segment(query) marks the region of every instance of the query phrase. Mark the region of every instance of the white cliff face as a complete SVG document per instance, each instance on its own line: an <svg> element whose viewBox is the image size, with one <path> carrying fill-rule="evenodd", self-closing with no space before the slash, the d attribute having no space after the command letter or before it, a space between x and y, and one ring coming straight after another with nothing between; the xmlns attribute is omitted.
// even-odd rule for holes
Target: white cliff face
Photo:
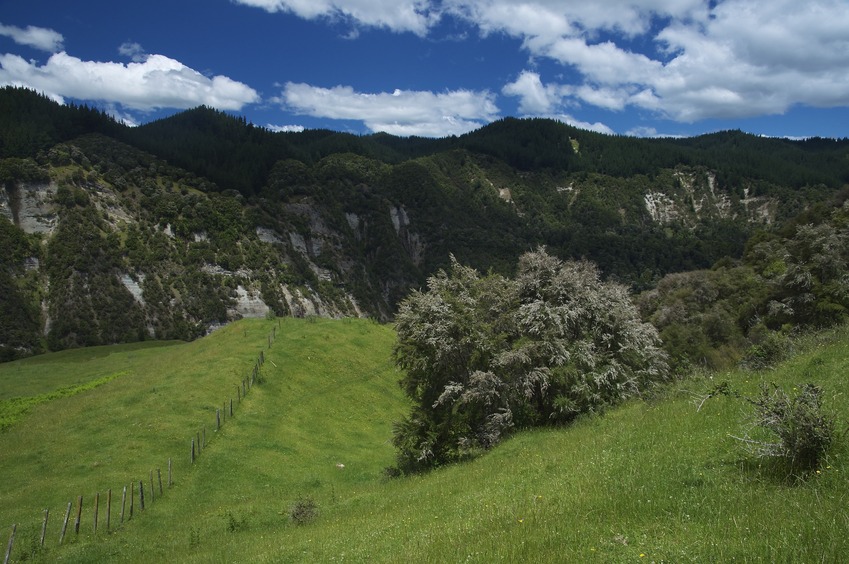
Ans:
<svg viewBox="0 0 849 564"><path fill-rule="evenodd" d="M678 213L676 209L675 202L668 196L661 192L650 192L644 195L644 200L646 208L653 221L663 224L671 223L678 218Z"/></svg>
<svg viewBox="0 0 849 564"><path fill-rule="evenodd" d="M655 190L646 193L643 197L645 208L652 220L661 224L680 223L693 226L699 221L709 219L743 219L751 223L771 223L777 212L777 202L766 198L749 198L747 189L743 189L744 197L739 199L732 194L719 189L715 173L705 170L678 169L672 173L673 184L658 182Z"/></svg>
<svg viewBox="0 0 849 564"><path fill-rule="evenodd" d="M262 300L259 292L246 289L243 285L238 285L236 289L235 305L228 309L228 317L235 318L239 317L248 318L261 318L266 316L270 310L269 306Z"/></svg>
<svg viewBox="0 0 849 564"><path fill-rule="evenodd" d="M360 219L358 215L354 213L347 212L345 215L348 224L351 229L356 232L359 230L360 224Z"/></svg>
<svg viewBox="0 0 849 564"><path fill-rule="evenodd" d="M308 252L306 240L302 234L294 232L289 232L289 238L292 248L296 251L307 256Z"/></svg>
<svg viewBox="0 0 849 564"><path fill-rule="evenodd" d="M277 233L273 230L261 227L257 227L256 230L257 236L260 241L273 244L284 242Z"/></svg>
<svg viewBox="0 0 849 564"><path fill-rule="evenodd" d="M14 202L10 197L9 191L0 190L0 213L6 217L25 232L31 234L35 233L52 234L56 227L58 220L54 198L58 188L55 183L48 183L21 184L16 188Z"/></svg>
<svg viewBox="0 0 849 564"><path fill-rule="evenodd" d="M333 281L333 275L331 271L316 264L316 259L332 256L341 248L341 235L330 228L316 209L308 204L302 203L286 204L286 210L307 220L307 230L303 232L289 232L288 237L290 245L293 251L301 255L306 261L317 278L324 281ZM349 226L352 219L348 218Z"/></svg>
<svg viewBox="0 0 849 564"><path fill-rule="evenodd" d="M287 254L298 253L304 257L319 281L334 283L334 273L316 263L317 258L337 251L339 234L329 228L319 213L311 205L293 204L289 210L306 219L307 229L302 232L282 232L264 227L256 227L256 238L263 244L290 247ZM0 187L0 213L28 233L43 234L47 240L52 236L58 224L57 182L24 184L18 186L10 196L9 191ZM205 274L223 279L235 279L236 284L227 309L227 319L260 318L268 315L272 308L262 295L259 273L243 266L235 269L208 263L200 268ZM289 286L279 283L278 292L292 315L338 317L349 315L366 315L359 308L352 296L345 294L332 300L324 300L318 289L305 286ZM119 231L139 222L138 211L128 205L124 196L107 183L91 179L84 188L100 215L111 229ZM154 305L144 298L145 279L158 274L134 269L116 274L117 279L142 309L147 310ZM209 242L209 235L203 230L190 234L188 245ZM171 240L178 238L172 225L159 225L157 229ZM346 217L353 230L362 229L365 225L354 213ZM45 320L44 333L50 332L51 321L46 301L42 305ZM33 256L25 265L28 270L41 270L43 265ZM156 332L152 324L147 327L151 336ZM172 296L172 306L179 307ZM45 288L50 281L44 280Z"/></svg>
<svg viewBox="0 0 849 564"><path fill-rule="evenodd" d="M136 301L142 306L146 306L141 285L144 281L145 277L144 273L138 276L138 281L134 280L129 274L122 274L119 279L131 294Z"/></svg>
<svg viewBox="0 0 849 564"><path fill-rule="evenodd" d="M414 264L420 265L424 258L425 249L425 245L420 235L410 229L411 222L407 213L403 206L390 206L390 219L394 228L410 258Z"/></svg>
<svg viewBox="0 0 849 564"><path fill-rule="evenodd" d="M741 201L746 210L748 215L756 221L767 225L772 224L777 214L777 202L767 198L750 196L750 191L747 187L744 191L744 197Z"/></svg>
<svg viewBox="0 0 849 564"><path fill-rule="evenodd" d="M406 227L411 223L403 206L390 206L390 217L396 234L400 234L400 230L404 227Z"/></svg>

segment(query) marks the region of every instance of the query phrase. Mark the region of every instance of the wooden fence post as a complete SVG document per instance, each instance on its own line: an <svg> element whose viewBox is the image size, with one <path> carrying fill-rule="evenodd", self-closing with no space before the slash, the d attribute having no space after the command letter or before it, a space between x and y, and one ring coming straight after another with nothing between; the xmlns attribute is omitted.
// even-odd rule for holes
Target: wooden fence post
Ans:
<svg viewBox="0 0 849 564"><path fill-rule="evenodd" d="M129 518L132 518L134 513L135 482L131 480L130 495L130 503Z"/></svg>
<svg viewBox="0 0 849 564"><path fill-rule="evenodd" d="M139 497L140 511L144 511L145 507L144 494L144 481L140 479L139 484Z"/></svg>
<svg viewBox="0 0 849 564"><path fill-rule="evenodd" d="M163 494L163 490L161 474L161 470L157 467L157 472L158 482L159 486L160 496Z"/></svg>
<svg viewBox="0 0 849 564"><path fill-rule="evenodd" d="M79 535L79 531L81 520L83 497L79 495L78 500L78 505L76 517L75 522L75 534Z"/></svg>
<svg viewBox="0 0 849 564"><path fill-rule="evenodd" d="M95 495L94 511L93 522L93 532L96 536L97 530L98 521L99 505L99 491Z"/></svg>
<svg viewBox="0 0 849 564"><path fill-rule="evenodd" d="M220 430L221 421L220 412L220 411L217 407L216 409L216 422L217 430Z"/></svg>
<svg viewBox="0 0 849 564"><path fill-rule="evenodd" d="M230 398L229 403L229 414L231 418L233 415L233 403L232 398Z"/></svg>
<svg viewBox="0 0 849 564"><path fill-rule="evenodd" d="M49 516L49 508L44 510L44 516L40 540L40 546L43 547L44 545L47 527Z"/></svg>
<svg viewBox="0 0 849 564"><path fill-rule="evenodd" d="M124 522L124 518L126 505L126 499L127 489L126 485L123 486L122 501L121 507L120 520L121 524L125 523Z"/></svg>
<svg viewBox="0 0 849 564"><path fill-rule="evenodd" d="M4 564L8 564L11 554L14 542L16 532L17 524L13 524L11 536L10 536L4 560Z"/></svg>
<svg viewBox="0 0 849 564"><path fill-rule="evenodd" d="M59 544L62 544L66 533L67 525L69 520L72 504L72 502L69 502L67 508L62 528L61 530Z"/></svg>

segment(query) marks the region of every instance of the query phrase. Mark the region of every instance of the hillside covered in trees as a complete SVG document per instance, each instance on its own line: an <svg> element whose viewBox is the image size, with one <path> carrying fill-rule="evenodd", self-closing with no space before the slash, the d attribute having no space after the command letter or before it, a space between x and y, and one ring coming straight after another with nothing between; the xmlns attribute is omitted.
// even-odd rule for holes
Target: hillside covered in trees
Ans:
<svg viewBox="0 0 849 564"><path fill-rule="evenodd" d="M638 139L602 135L548 120L504 119L463 136L440 139L400 138L382 134L359 136L329 131L274 133L204 106L133 129L87 107L63 106L25 89L3 88L0 97L0 360L62 348L155 338L192 339L233 318L266 314L393 317L401 300L454 259L480 271L513 276L519 255L542 246L561 259L587 259L597 264L602 277L641 292L640 311L657 326L674 360L711 363L740 358L761 329L772 331L843 317L846 306L845 201L849 182L849 140L812 139L801 141L759 138L735 130L686 139ZM832 253L818 265L810 259Z"/></svg>

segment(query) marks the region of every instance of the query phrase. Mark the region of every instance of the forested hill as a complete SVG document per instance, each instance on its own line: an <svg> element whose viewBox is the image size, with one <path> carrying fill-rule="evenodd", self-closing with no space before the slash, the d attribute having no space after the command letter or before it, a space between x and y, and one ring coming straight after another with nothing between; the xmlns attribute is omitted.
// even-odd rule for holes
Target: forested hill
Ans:
<svg viewBox="0 0 849 564"><path fill-rule="evenodd" d="M292 315L367 315L389 319L398 301L449 262L450 255L481 270L509 273L520 254L543 244L558 257L592 259L606 276L629 284L636 290L651 288L667 273L707 268L723 257L739 258L753 233L777 231L798 217L825 217L849 181L849 140L812 139L803 141L760 138L733 130L689 139L639 139L602 135L543 119L504 119L462 136L442 139L400 138L384 134L360 136L321 130L277 134L203 106L136 128L125 127L97 109L62 105L25 89L0 88L0 295L0 359L44 350L147 338L192 338L233 317L273 312Z"/></svg>
<svg viewBox="0 0 849 564"><path fill-rule="evenodd" d="M585 172L624 177L639 175L656 176L660 171L681 165L704 166L717 172L724 183L731 185L755 179L798 188L807 185L823 184L833 188L849 181L846 159L849 140L812 139L803 141L758 137L738 131L728 131L686 139L641 139L606 135L579 129L548 119L504 119L462 136L440 139L394 137L383 133L364 136L321 130L310 130L298 133L273 133L212 109L202 107L128 131L126 141L248 195L262 189L272 164L285 157L311 164L331 154L350 153L391 164L453 150L462 150L492 157L519 171Z"/></svg>
<svg viewBox="0 0 849 564"><path fill-rule="evenodd" d="M104 113L86 107L62 106L28 90L7 87L0 90L0 157L25 157L85 133L100 132L123 141L246 195L259 191L265 184L269 170L278 160L290 158L312 164L331 154L350 153L391 164L455 149L490 156L518 170L597 173L620 177L655 174L680 165L703 166L715 171L723 182L730 184L758 180L795 187L822 184L834 189L849 182L846 159L849 138L795 140L759 137L738 131L726 131L689 138L636 138L606 135L576 128L553 120L505 118L463 136L438 139L393 136L382 133L362 136L325 130L274 133L220 111L201 107L135 128L121 126Z"/></svg>

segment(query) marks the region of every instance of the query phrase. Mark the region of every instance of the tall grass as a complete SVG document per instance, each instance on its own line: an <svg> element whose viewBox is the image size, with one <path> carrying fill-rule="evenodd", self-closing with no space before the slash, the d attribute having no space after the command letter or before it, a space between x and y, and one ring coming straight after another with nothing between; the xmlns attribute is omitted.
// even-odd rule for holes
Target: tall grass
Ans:
<svg viewBox="0 0 849 564"><path fill-rule="evenodd" d="M686 380L667 390L663 397L636 400L600 416L587 417L567 428L523 431L478 459L418 476L387 480L381 470L392 461L391 422L407 408L396 383L398 376L388 360L393 337L391 329L362 321L286 321L267 357L265 383L253 390L232 423L225 426L193 468L182 469L175 487L130 524L109 535L81 535L77 542L36 555L45 561L316 562L515 562L844 561L849 553L849 484L845 429L849 420L846 374L849 362L849 332L845 328L805 344L802 353L770 372L737 371ZM748 407L732 398L716 397L696 409L703 395L723 379L743 393L755 394L761 382L774 382L789 389L809 381L824 388L826 409L837 415L841 434L825 465L805 480L789 480L762 461L752 459L731 435L739 433ZM193 346L227 355L244 330L265 334L266 325L251 321L197 343L160 349L162 356ZM26 421L62 402L95 401L123 381L123 377L87 392L47 403L26 416ZM298 525L288 516L292 504L305 497L314 500L318 514L313 522ZM170 369L184 389L197 376L172 357ZM163 427L179 427L180 414L163 410L154 412ZM93 468L73 465L65 471L83 483ZM93 420L91 431L117 442L119 437ZM0 449L12 444L12 433L0 434ZM3 502L1 524L14 518ZM62 479L43 482L43 488L62 487ZM75 426L67 440L82 441ZM47 451L70 449L53 443Z"/></svg>

